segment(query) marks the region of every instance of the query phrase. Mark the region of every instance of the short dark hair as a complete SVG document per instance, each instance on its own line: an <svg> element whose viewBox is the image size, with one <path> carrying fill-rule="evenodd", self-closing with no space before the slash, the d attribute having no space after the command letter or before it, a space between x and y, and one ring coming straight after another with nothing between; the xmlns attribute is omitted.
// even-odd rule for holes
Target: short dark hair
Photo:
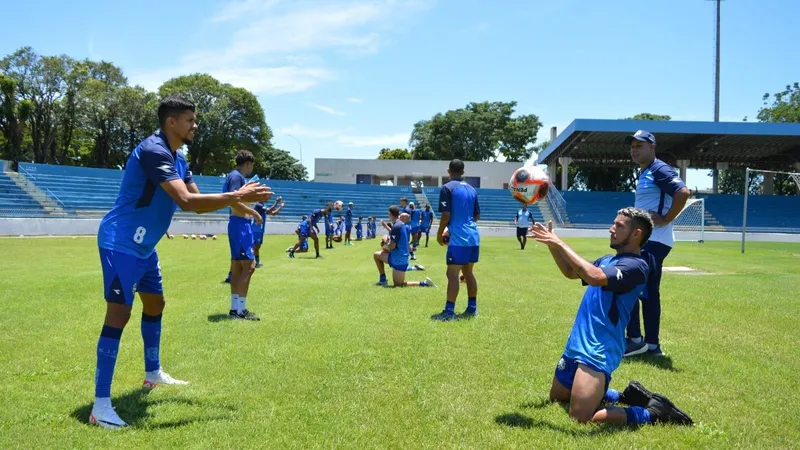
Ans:
<svg viewBox="0 0 800 450"><path fill-rule="evenodd" d="M158 109L158 115L159 125L162 130L166 122L167 118L172 117L174 118L186 111L190 111L195 112L195 104L192 102L180 96L169 96L161 100Z"/></svg>
<svg viewBox="0 0 800 450"><path fill-rule="evenodd" d="M408 203L408 201L407 197L403 196L405 197L401 197L400 200L401 202L405 202Z"/></svg>
<svg viewBox="0 0 800 450"><path fill-rule="evenodd" d="M642 209L633 207L626 207L618 211L618 215L621 215L630 219L633 228L639 228L642 232L642 240L639 247L644 246L651 236L654 225L650 214L646 211Z"/></svg>
<svg viewBox="0 0 800 450"><path fill-rule="evenodd" d="M255 158L251 152L247 150L240 150L236 155L235 160L237 166L241 166L248 162L254 162Z"/></svg>
<svg viewBox="0 0 800 450"><path fill-rule="evenodd" d="M462 160L458 159L453 159L449 164L449 170L454 173L463 174L464 172L464 164Z"/></svg>
<svg viewBox="0 0 800 450"><path fill-rule="evenodd" d="M397 217L399 217L400 213L400 210L398 206L396 205L391 205L389 209L389 212L390 216Z"/></svg>

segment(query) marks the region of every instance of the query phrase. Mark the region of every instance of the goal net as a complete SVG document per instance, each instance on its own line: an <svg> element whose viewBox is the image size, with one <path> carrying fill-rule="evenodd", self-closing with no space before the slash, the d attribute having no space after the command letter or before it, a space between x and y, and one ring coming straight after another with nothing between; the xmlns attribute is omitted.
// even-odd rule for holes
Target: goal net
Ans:
<svg viewBox="0 0 800 450"><path fill-rule="evenodd" d="M776 174L785 175L794 182L796 189L800 190L800 173L764 170L751 169L748 167L745 172L744 197L741 245L741 253L745 253L746 236L747 232L748 204L749 192L751 188L751 182L750 177L751 173L764 174Z"/></svg>
<svg viewBox="0 0 800 450"><path fill-rule="evenodd" d="M675 233L676 241L704 242L704 236L706 220L705 215L705 198L690 198L682 210L678 215L673 222L673 229Z"/></svg>

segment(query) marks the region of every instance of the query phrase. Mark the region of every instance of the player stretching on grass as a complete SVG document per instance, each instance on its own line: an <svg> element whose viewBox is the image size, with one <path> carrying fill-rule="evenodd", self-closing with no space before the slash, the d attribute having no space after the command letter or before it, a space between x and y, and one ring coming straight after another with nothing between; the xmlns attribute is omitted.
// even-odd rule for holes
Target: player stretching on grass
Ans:
<svg viewBox="0 0 800 450"><path fill-rule="evenodd" d="M177 206L186 211L210 212L243 202L267 201L272 195L268 187L249 182L237 191L223 194L200 194L184 156L179 150L183 145L192 143L196 129L194 104L180 97L166 97L158 107L159 131L141 142L130 154L115 204L102 220L98 232L98 244L103 276L106 311L104 322L97 346L97 364L95 374L95 399L90 418L90 423L111 429L125 428L127 424L118 416L111 404L111 387L122 333L130 317L136 291L142 302L141 332L144 345L145 376L143 386L148 390L159 384L188 384L175 379L162 370L160 360L161 317L165 304L159 260L155 247L168 228Z"/></svg>
<svg viewBox="0 0 800 450"><path fill-rule="evenodd" d="M392 270L393 279L392 280L394 287L414 286L427 287L435 287L434 283L428 277L423 281L405 281L406 272L409 268L410 236L410 231L406 224L400 218L400 210L396 205L392 205L389 209L389 217L392 224L390 231L389 240L383 247L385 251L377 251L372 255L379 272L379 280L377 285L383 286L387 286L388 283L385 272L385 266L387 263Z"/></svg>
<svg viewBox="0 0 800 450"><path fill-rule="evenodd" d="M569 416L581 423L592 422L637 425L659 422L692 425L692 420L662 395L649 393L639 382L631 382L622 393L609 388L612 372L619 366L625 350L625 329L630 319L630 312L647 283L650 271L648 262L642 257L641 248L648 240L653 230L653 223L647 211L635 208L625 208L619 211L610 229L610 247L616 251L616 255L606 255L591 263L580 256L553 233L551 221L546 229L540 222L531 229L535 240L546 245L562 274L569 279L580 279L587 286L563 354L557 365L550 392L550 401L569 403ZM624 403L630 407L600 406L604 400L609 404Z"/></svg>
<svg viewBox="0 0 800 450"><path fill-rule="evenodd" d="M278 196L274 204L268 207L262 202L255 203L254 209L260 216L263 222L253 230L254 240L254 253L256 264L255 268L260 268L263 266L260 262L260 249L263 243L263 239L265 232L267 215L278 215L285 205L285 202L282 202L282 197Z"/></svg>

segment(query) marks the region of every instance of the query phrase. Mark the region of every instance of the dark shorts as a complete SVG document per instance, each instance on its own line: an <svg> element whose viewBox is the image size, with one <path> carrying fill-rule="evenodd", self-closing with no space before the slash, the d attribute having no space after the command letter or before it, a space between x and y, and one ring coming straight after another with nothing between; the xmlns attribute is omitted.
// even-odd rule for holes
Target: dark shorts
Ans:
<svg viewBox="0 0 800 450"><path fill-rule="evenodd" d="M254 233L253 236L254 244L260 245L263 244L264 233L262 232L256 232L258 233Z"/></svg>
<svg viewBox="0 0 800 450"><path fill-rule="evenodd" d="M517 227L516 230L516 236L519 237L525 237L527 234L528 228L522 227Z"/></svg>
<svg viewBox="0 0 800 450"><path fill-rule="evenodd" d="M132 306L134 301L136 292L150 293L159 295L163 294L162 279L158 256L155 250L151 256L145 259L111 250L100 248L99 251L103 273L104 287L104 297L107 301Z"/></svg>
<svg viewBox="0 0 800 450"><path fill-rule="evenodd" d="M479 252L480 254L479 246L467 246L465 247L448 245L446 256L446 261L447 265L465 265L471 263L477 263L479 260Z"/></svg>
<svg viewBox="0 0 800 450"><path fill-rule="evenodd" d="M555 372L556 379L565 387L571 390L573 385L573 381L579 364L583 364L595 371L605 374L605 386L604 393L607 391L610 384L611 375L602 370L584 362L576 359L569 358L563 354L557 365Z"/></svg>
<svg viewBox="0 0 800 450"><path fill-rule="evenodd" d="M254 238L251 224L249 219L233 216L229 218L228 230L228 234L231 257L232 260L255 260L253 252Z"/></svg>

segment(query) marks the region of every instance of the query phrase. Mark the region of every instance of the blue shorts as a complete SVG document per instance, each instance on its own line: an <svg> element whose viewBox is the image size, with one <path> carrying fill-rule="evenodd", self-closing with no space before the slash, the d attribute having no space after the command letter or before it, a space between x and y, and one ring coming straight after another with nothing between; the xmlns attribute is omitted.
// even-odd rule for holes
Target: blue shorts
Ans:
<svg viewBox="0 0 800 450"><path fill-rule="evenodd" d="M428 226L424 226L420 227L420 232L427 234L431 233L430 232L431 227L430 225Z"/></svg>
<svg viewBox="0 0 800 450"><path fill-rule="evenodd" d="M309 236L309 226L307 225L302 224L298 226L299 233L299 237L304 238L310 237Z"/></svg>
<svg viewBox="0 0 800 450"><path fill-rule="evenodd" d="M604 392L608 391L608 388L610 384L611 375L602 370L584 362L576 359L569 358L563 354L557 365L555 372L555 376L559 383L568 389L572 389L574 378L579 364L583 364L594 370L605 374L605 387Z"/></svg>
<svg viewBox="0 0 800 450"><path fill-rule="evenodd" d="M413 234L420 233L421 231L421 227L417 226L411 228L411 233Z"/></svg>
<svg viewBox="0 0 800 450"><path fill-rule="evenodd" d="M241 217L231 216L229 220L228 229L228 234L231 256L231 260L254 260L253 248L254 242L254 238L251 224L249 220Z"/></svg>
<svg viewBox="0 0 800 450"><path fill-rule="evenodd" d="M135 292L140 292L160 295L163 294L162 277L157 253L154 251L150 257L145 259L111 250L100 248L99 251L103 273L104 287L104 297L107 301L132 306L135 298Z"/></svg>
<svg viewBox="0 0 800 450"><path fill-rule="evenodd" d="M352 229L352 225L353 227L352 223L347 223L346 221L345 225L345 229L348 231L351 231Z"/></svg>
<svg viewBox="0 0 800 450"><path fill-rule="evenodd" d="M253 236L254 244L258 244L259 245L263 244L264 233L262 232L256 232L258 233L254 233Z"/></svg>
<svg viewBox="0 0 800 450"><path fill-rule="evenodd" d="M408 268L408 260L407 258L403 260L392 260L391 253L388 259L388 260L388 262L389 266L394 270L404 272L406 272Z"/></svg>
<svg viewBox="0 0 800 450"><path fill-rule="evenodd" d="M448 245L446 256L446 261L447 265L465 265L471 263L477 263L479 259L479 246L471 246L465 247Z"/></svg>

